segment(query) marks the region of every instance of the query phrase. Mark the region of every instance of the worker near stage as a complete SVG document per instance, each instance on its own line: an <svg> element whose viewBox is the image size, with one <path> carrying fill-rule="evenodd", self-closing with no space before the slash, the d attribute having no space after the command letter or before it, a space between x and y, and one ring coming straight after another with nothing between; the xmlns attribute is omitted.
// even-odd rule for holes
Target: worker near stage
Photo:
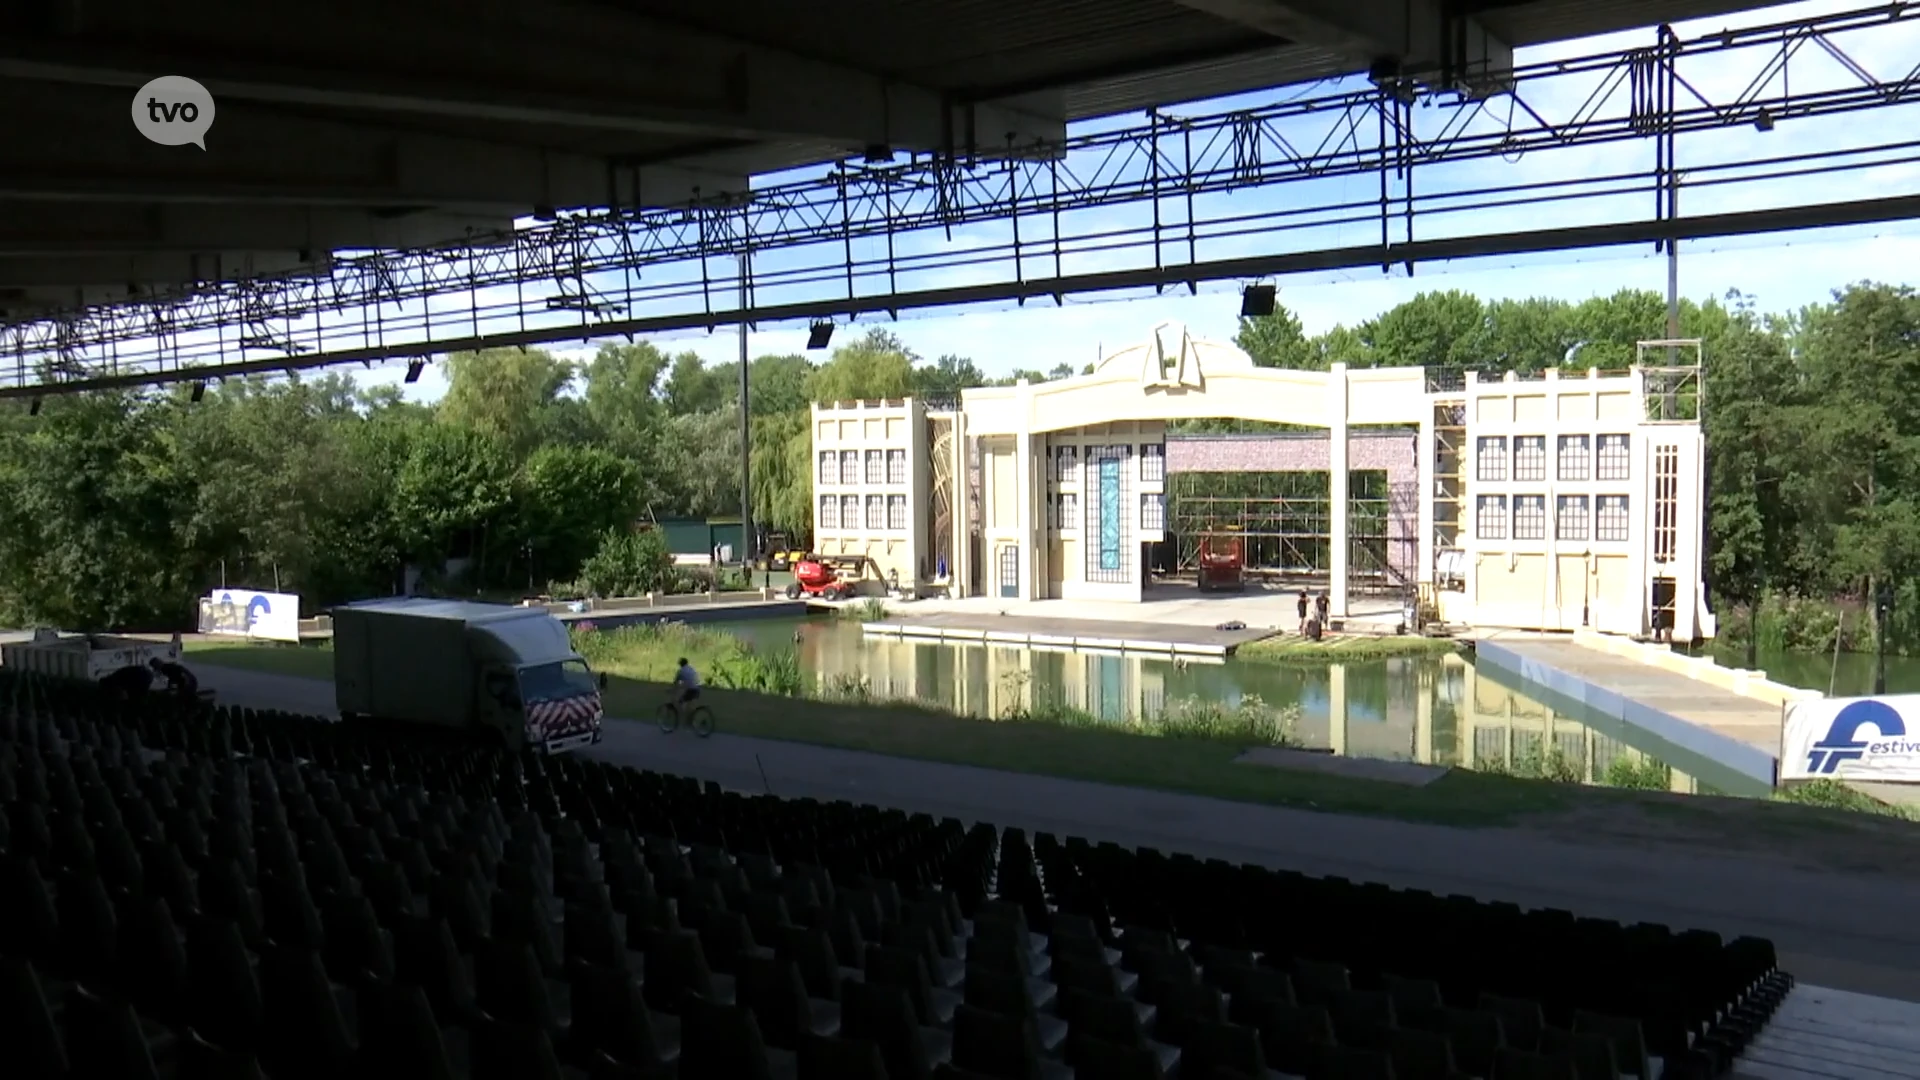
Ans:
<svg viewBox="0 0 1920 1080"><path fill-rule="evenodd" d="M1302 590L1298 597L1297 606L1299 633L1304 635L1306 631L1311 601L1309 594L1306 590Z"/></svg>
<svg viewBox="0 0 1920 1080"><path fill-rule="evenodd" d="M141 698L150 691L155 672L145 665L129 665L117 669L99 680L98 686L112 697L131 701Z"/></svg>
<svg viewBox="0 0 1920 1080"><path fill-rule="evenodd" d="M157 657L150 660L149 665L153 672L166 680L168 693L184 699L195 699L198 694L198 680L189 669L175 661L163 660Z"/></svg>
<svg viewBox="0 0 1920 1080"><path fill-rule="evenodd" d="M1330 607L1330 594L1323 590L1314 601L1318 620L1323 629L1327 627Z"/></svg>

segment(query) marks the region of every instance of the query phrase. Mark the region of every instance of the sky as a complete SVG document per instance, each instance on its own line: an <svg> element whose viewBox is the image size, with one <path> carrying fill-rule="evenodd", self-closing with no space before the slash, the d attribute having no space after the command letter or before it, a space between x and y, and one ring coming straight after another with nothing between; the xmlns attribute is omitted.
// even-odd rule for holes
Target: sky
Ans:
<svg viewBox="0 0 1920 1080"><path fill-rule="evenodd" d="M1227 281L1155 296L1150 292L991 305L837 321L836 344L882 324L927 360L949 353L970 357L989 375L1083 364L1142 339L1161 321L1185 322L1196 336L1230 340L1235 331L1243 282ZM1666 290L1667 260L1648 246L1416 265L1412 277L1401 267L1304 274L1275 279L1281 303L1297 315L1310 335L1361 323L1424 291L1459 289L1490 299L1549 297L1573 302L1626 289ZM1733 184L1743 161L1876 143L1901 126L1920 133L1920 104L1838 116L1782 121L1766 133L1747 126L1679 136L1677 157L1693 187L1683 183L1680 213L1719 212L1920 192L1920 150L1863 160L1860 170ZM1920 248L1920 222L1900 223L1681 244L1679 292L1698 301L1740 291L1764 311L1786 311L1828 299L1834 290L1860 280L1912 283ZM1199 260L1379 242L1378 220L1335 223L1307 212L1312 206L1377 199L1377 178L1314 178L1213 197L1197 220L1249 223L1200 245ZM1569 192L1600 192L1591 178L1643 169L1651 163L1652 144L1641 141L1426 167L1415 175L1421 193L1465 192L1524 181L1563 181ZM1646 218L1652 198L1643 188L1635 193L1451 213L1422 213L1414 229L1423 238ZM1882 80L1907 76L1920 54L1920 22L1833 36L1832 44ZM1767 49L1683 59L1685 81L1715 106L1727 104L1769 66ZM1681 38L1867 7L1864 0L1791 4L1720 19L1675 24ZM774 284L824 260L804 252L766 256L756 263L761 304L819 298L820 284ZM1795 95L1861 85L1839 60L1810 43L1794 56L1789 74ZM1006 243L1010 225L969 225L945 237L919 235L901 245L900 254L923 259ZM903 290L971 284L1010 277L1012 259L983 255L972 267L926 267L900 283ZM1573 59L1653 43L1648 29L1520 51L1518 64ZM1292 87L1165 110L1175 115L1202 116L1361 86L1348 80ZM1547 90L1523 92L1527 104L1554 123L1576 115L1600 75L1557 79ZM1139 231L1151 209L1140 207L1083 211L1061 226L1062 240ZM735 328L656 335L649 339L668 353L692 351L711 364L738 358ZM1154 250L1148 241L1075 255L1062 269L1070 273L1150 264ZM797 323L750 332L749 354L804 352L808 328ZM1281 131L1295 147L1313 147L1335 128L1328 117L1309 117ZM406 395L429 402L445 392L444 380L432 365ZM401 384L403 362L355 374L365 384ZM1147 118L1135 113L1075 127L1076 132L1140 126ZM1497 98L1469 131L1499 130L1508 108ZM1446 120L1445 108L1415 114L1424 131ZM1028 276L1050 275L1052 261L1028 260ZM560 355L591 355L591 346L554 346ZM1023 221L1027 241L1048 222ZM1163 252L1172 261L1186 258L1185 245ZM874 258L871 245L855 245L858 258Z"/></svg>

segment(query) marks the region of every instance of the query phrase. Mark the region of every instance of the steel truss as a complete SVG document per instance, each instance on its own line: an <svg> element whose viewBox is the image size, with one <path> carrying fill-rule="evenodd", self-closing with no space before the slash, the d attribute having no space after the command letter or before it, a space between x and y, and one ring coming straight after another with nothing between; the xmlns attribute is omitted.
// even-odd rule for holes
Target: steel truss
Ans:
<svg viewBox="0 0 1920 1080"><path fill-rule="evenodd" d="M1677 217L1682 174L1672 155L1676 136L1920 102L1920 66L1889 81L1849 58L1834 39L1920 19L1920 5L1889 6L1679 39L1661 27L1654 46L1517 68L1509 92L1477 100L1394 82L1214 115L1151 114L1145 126L1072 137L1052 156L992 162L923 157L897 164L838 163L819 177L670 209L620 208L427 248L337 257L330 267L173 290L0 327L10 367L0 379L0 397L91 389L626 334L991 301L1293 272L1712 236L1896 219L1920 211L1920 192L1850 203ZM1421 168L1651 139L1660 150L1651 169L1493 186L1415 187ZM1494 235L1414 238L1416 220L1636 193L1655 195L1653 220ZM1881 124L1882 143L1686 169L1688 191L1920 160L1920 142ZM1223 197L1279 183L1377 175L1378 193L1256 211ZM1379 243L1246 258L1208 258L1223 248L1276 250L1287 238L1365 221L1378 223ZM1704 60L1736 53L1758 57L1753 78L1735 95L1704 93L1687 72ZM1838 86L1787 76L1819 54L1844 73ZM974 243L955 229L992 222L1011 227L1007 239ZM1112 225L1114 208L1138 210L1139 225ZM1100 225L1064 220L1090 209L1109 211ZM982 284L931 286L959 275L983 278ZM742 300L743 253L754 256Z"/></svg>

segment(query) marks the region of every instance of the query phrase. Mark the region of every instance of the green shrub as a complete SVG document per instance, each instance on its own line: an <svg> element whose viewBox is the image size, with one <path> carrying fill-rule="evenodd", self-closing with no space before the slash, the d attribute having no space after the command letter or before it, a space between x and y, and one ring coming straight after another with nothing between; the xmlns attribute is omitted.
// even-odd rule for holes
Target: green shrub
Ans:
<svg viewBox="0 0 1920 1080"><path fill-rule="evenodd" d="M663 534L657 528L636 532L616 529L605 533L597 550L581 567L580 583L586 586L591 595L602 597L636 596L671 591L675 568Z"/></svg>

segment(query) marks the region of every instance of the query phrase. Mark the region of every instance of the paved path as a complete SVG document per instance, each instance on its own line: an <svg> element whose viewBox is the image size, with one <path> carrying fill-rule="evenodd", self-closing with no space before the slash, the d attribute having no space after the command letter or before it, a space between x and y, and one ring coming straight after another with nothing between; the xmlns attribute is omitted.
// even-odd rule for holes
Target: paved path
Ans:
<svg viewBox="0 0 1920 1080"><path fill-rule="evenodd" d="M1736 693L1706 682L1566 640L1501 638L1499 645L1700 727L1726 735L1773 755L1778 755L1783 713L1780 706Z"/></svg>
<svg viewBox="0 0 1920 1080"><path fill-rule="evenodd" d="M1920 923L1910 917L1917 889L1912 878L1799 870L1755 859L1556 840L1513 830L1470 830L1283 809L720 734L708 739L662 734L650 723L615 723L592 755L611 762L707 779L738 790L861 802L1169 850L1536 906L1554 906L1605 918L1654 921L1773 938L1785 965L1805 982L1920 1002ZM330 683L202 666L202 680L233 705L331 713Z"/></svg>

